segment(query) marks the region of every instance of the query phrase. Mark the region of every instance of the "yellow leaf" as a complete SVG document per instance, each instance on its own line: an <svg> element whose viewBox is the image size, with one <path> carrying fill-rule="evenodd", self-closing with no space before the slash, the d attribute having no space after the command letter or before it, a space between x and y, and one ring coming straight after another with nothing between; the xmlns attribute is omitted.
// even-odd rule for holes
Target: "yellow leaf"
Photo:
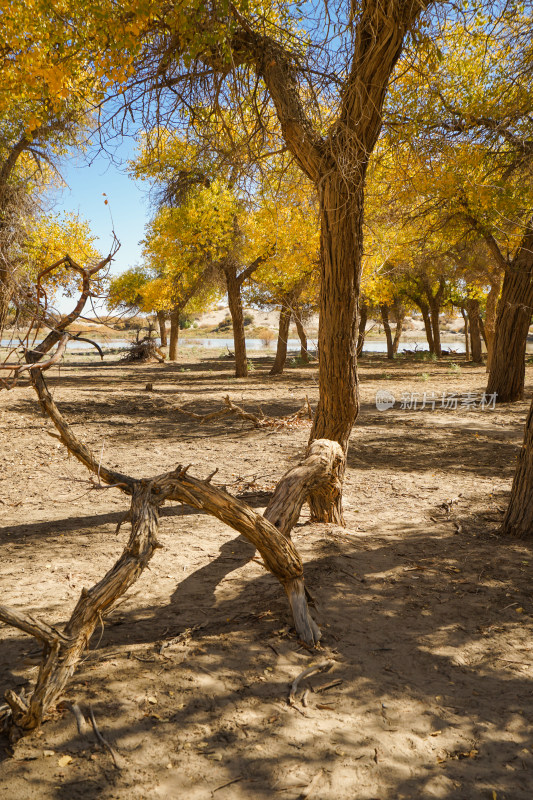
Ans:
<svg viewBox="0 0 533 800"><path fill-rule="evenodd" d="M58 760L58 765L62 767L68 765L73 760L71 756L67 755L62 755Z"/></svg>

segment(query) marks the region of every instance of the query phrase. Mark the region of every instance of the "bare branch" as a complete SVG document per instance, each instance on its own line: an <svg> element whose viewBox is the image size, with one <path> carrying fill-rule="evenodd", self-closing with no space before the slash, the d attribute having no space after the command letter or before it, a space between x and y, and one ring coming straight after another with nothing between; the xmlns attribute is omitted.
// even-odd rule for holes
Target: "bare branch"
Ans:
<svg viewBox="0 0 533 800"><path fill-rule="evenodd" d="M0 620L9 625L18 628L35 637L44 643L50 645L60 639L64 641L69 641L62 633L43 622L37 619L31 615L17 609L0 605Z"/></svg>

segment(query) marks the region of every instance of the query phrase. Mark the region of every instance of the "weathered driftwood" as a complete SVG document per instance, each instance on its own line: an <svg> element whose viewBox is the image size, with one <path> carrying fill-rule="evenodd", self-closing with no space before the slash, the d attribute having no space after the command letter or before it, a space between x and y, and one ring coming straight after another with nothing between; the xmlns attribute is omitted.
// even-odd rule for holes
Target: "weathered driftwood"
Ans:
<svg viewBox="0 0 533 800"><path fill-rule="evenodd" d="M132 530L129 540L121 556L104 578L88 590L84 589L69 620L61 632L30 616L12 608L0 607L0 620L32 634L44 642L43 656L34 691L27 703L7 692L5 698L12 711L11 732L13 738L38 726L49 707L55 704L76 667L81 656L88 646L92 634L104 615L110 611L116 602L139 576L159 545L156 537L158 524L157 507L166 498L162 492L154 498L150 482L138 481L134 487L131 506Z"/></svg>
<svg viewBox="0 0 533 800"><path fill-rule="evenodd" d="M342 488L341 483L337 476L339 468L344 465L344 452L338 443L327 440L314 440L308 448L305 460L287 472L279 482L267 507L264 516L286 535L290 534L300 515L301 510L311 491L316 493L323 489L334 492L340 492Z"/></svg>
<svg viewBox="0 0 533 800"><path fill-rule="evenodd" d="M290 533L310 492L335 484L337 470L343 466L344 457L339 444L325 440L315 441L310 445L306 459L282 478L263 517L246 504L211 484L188 475L186 468L179 467L174 471L146 480L138 480L106 467L74 434L50 395L41 370L33 369L30 374L43 411L50 417L67 449L104 483L119 488L132 498L129 516L132 527L130 538L120 558L102 579L89 590L84 589L69 620L61 631L15 609L0 606L0 620L35 636L44 644L42 660L35 688L29 700L9 690L4 696L10 709L11 736L15 738L37 727L48 709L56 703L86 648L95 629L141 573L157 548L158 507L167 500L178 501L207 512L238 531L257 547L265 565L280 581L288 597L298 636L309 645L317 644L321 633L310 615L304 586L302 561L290 538Z"/></svg>
<svg viewBox="0 0 533 800"><path fill-rule="evenodd" d="M268 427L273 428L282 427L296 420L305 418L312 419L313 414L307 395L301 408L294 413L283 417L274 417L266 416L260 407L258 414L254 414L245 410L244 408L234 403L228 395L224 398L224 404L222 408L216 411L205 414L198 414L178 405L174 407L178 412L188 416L197 420L200 424L222 418L232 414L252 423L253 427L260 428Z"/></svg>
<svg viewBox="0 0 533 800"><path fill-rule="evenodd" d="M122 362L134 362L156 360L160 363L165 363L165 355L161 349L157 345L156 341L149 336L146 336L138 341L132 342L128 350L122 358Z"/></svg>

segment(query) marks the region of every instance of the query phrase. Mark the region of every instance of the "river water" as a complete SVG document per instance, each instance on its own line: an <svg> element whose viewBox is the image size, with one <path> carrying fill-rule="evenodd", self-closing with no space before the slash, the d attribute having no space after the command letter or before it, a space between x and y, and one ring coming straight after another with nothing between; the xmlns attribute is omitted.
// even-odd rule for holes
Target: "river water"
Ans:
<svg viewBox="0 0 533 800"><path fill-rule="evenodd" d="M179 342L179 349L203 348L210 349L228 349L234 352L233 338L188 338L182 337ZM126 350L132 340L118 339L104 339L95 334L92 337L104 350ZM264 352L266 354L275 351L276 345L276 338L266 345L263 340L255 338L246 338L246 344L247 350ZM407 350L428 351L428 345L426 339L420 338L415 340L410 339L400 344L399 352ZM386 339L381 340L370 339L365 342L363 352L386 353ZM457 339L453 341L443 340L442 345L443 349L451 350L457 353L465 353L464 339ZM88 342L73 342L67 347L70 352L88 351L94 348ZM300 339L292 338L287 341L287 349L289 353L300 352ZM0 343L1 347L12 347L17 345L9 339L2 339ZM310 352L316 350L317 342L309 338L308 345ZM533 352L533 343L528 343L528 352Z"/></svg>

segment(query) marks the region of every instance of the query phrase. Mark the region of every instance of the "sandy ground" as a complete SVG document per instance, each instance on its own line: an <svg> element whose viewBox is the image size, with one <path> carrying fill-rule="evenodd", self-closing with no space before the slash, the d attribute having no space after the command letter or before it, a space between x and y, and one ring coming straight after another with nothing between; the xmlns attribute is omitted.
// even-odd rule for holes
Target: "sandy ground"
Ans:
<svg viewBox="0 0 533 800"><path fill-rule="evenodd" d="M533 795L533 741L531 542L501 540L497 534L521 440L527 403L482 410L376 409L375 391L388 388L399 399L403 393L483 392L484 368L403 360L391 364L377 355L361 360L362 408L349 451L346 484L346 529L309 523L306 509L292 536L305 561L306 583L316 600L315 614L324 632L320 651L312 654L297 644L281 586L253 560L254 548L219 522L182 506L163 510L160 538L165 547L91 641L91 647L66 692L66 698L94 711L100 730L121 755L120 770L91 734L79 736L73 715L61 706L40 731L11 747L0 745L0 797L8 799L186 798L190 800L247 800L266 798L325 800L395 800L417 798L530 800ZM255 430L233 418L200 426L174 409L181 402L202 413L219 407L223 394L277 416L297 410L306 394L316 403L316 367L290 367L282 378L268 378L269 358L257 358L250 378L235 380L229 361L189 354L180 364L136 366L73 360L48 375L55 398L81 438L110 463L135 476L149 476L192 461L191 473L203 477L218 465L216 480L262 509L275 482L303 453L309 424L290 430ZM52 624L67 619L82 588L98 580L117 558L128 535L127 525L115 537L115 528L128 504L117 490L91 490L86 471L49 436L31 390L22 386L1 395L0 572L1 602L30 610ZM21 688L35 680L38 649L31 638L4 625L0 629L0 688ZM333 660L333 670L309 679L307 704L287 705L289 682L317 658ZM161 651L161 644L179 635L179 641ZM533 370L528 366L528 395L533 387Z"/></svg>

